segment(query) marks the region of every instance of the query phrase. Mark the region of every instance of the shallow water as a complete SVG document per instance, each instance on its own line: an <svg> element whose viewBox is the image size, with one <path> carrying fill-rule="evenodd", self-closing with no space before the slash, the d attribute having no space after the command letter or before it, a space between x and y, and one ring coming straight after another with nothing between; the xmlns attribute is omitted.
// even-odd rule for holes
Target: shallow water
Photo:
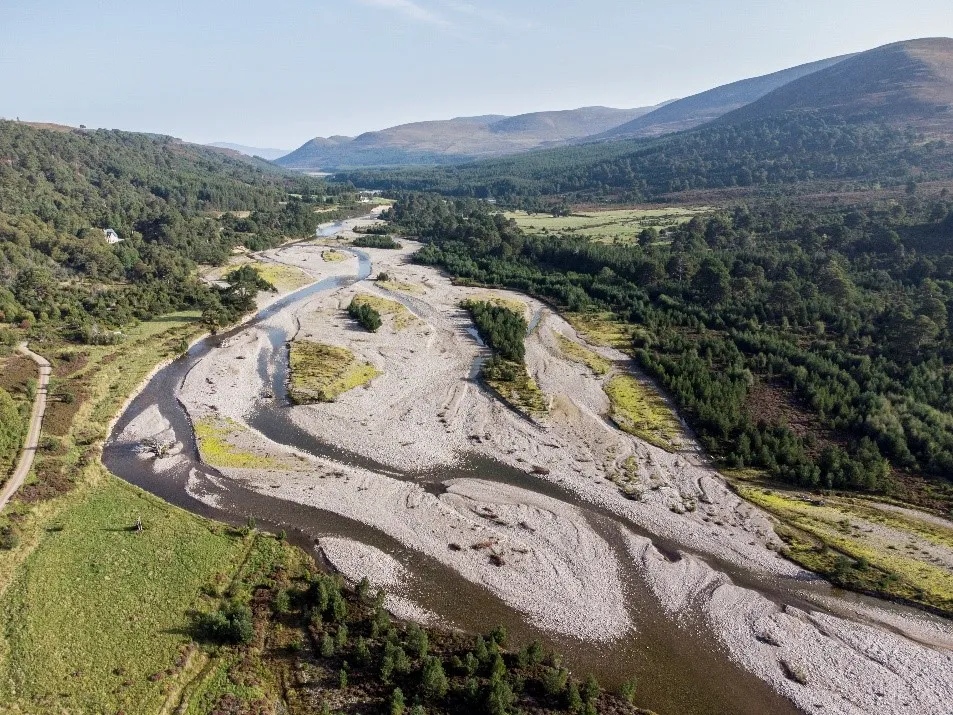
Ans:
<svg viewBox="0 0 953 715"><path fill-rule="evenodd" d="M177 505L206 517L239 525L252 516L263 528L287 531L294 542L310 551L322 536L353 538L378 548L398 559L412 576L406 595L454 626L473 632L484 632L501 622L517 644L536 639L566 655L567 663L580 677L591 671L605 685L616 685L634 676L638 681L639 703L661 713L714 714L798 713L797 709L758 678L733 665L703 620L682 619L677 623L663 611L628 556L622 536L623 529L649 538L664 555L675 560L683 546L660 539L604 508L593 506L560 486L482 456L472 454L459 465L423 473L402 473L324 442L296 426L288 416L286 333L269 326L270 354L257 366L273 387L274 399L263 400L248 424L269 438L292 448L422 484L429 492L439 494L445 481L458 478L479 478L534 491L575 506L612 547L623 567L627 601L637 631L611 644L593 644L540 631L489 591L466 580L441 563L409 549L377 529L329 512L260 494L229 480L200 462L190 420L175 396L189 369L246 326L200 341L184 356L157 373L118 420L102 457L111 472ZM156 475L150 462L140 460L131 448L112 441L137 414L155 403L184 446L184 461L173 469ZM763 583L734 566L709 561L741 585L754 588L776 601L806 607L805 595L831 593L825 584ZM358 276L326 279L285 297L260 312L250 323L256 325L287 307L370 275L371 263L367 255L354 250L359 259ZM214 501L215 507L190 495L189 488Z"/></svg>

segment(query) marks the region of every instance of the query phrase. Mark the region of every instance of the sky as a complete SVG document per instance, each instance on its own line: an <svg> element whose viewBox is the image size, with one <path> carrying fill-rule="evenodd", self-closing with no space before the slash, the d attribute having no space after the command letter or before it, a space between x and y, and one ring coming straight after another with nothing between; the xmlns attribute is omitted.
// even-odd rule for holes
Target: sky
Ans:
<svg viewBox="0 0 953 715"><path fill-rule="evenodd" d="M951 0L920 0L914 5L893 0L782 0L657 1L627 0L199 0L0 0L0 117L162 133L197 142L229 141L256 147L293 149L314 136L350 135L412 121L484 114L512 114L595 105L641 107L803 63L914 37L953 36Z"/></svg>

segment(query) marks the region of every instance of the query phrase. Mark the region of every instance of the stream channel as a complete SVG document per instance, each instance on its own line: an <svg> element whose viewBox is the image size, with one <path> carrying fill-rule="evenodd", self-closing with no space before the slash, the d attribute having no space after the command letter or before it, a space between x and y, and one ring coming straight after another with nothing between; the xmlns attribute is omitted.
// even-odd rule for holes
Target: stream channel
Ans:
<svg viewBox="0 0 953 715"><path fill-rule="evenodd" d="M216 349L231 337L311 297L367 278L373 269L367 254L353 250L360 262L357 276L327 278L279 299L242 326L198 341L187 353L156 373L118 419L104 450L103 461L114 474L178 506L205 517L240 526L252 516L264 530L286 530L289 540L321 558L315 542L326 536L350 538L373 546L397 558L412 576L405 595L436 614L449 625L474 633L485 633L498 624L505 625L515 646L537 639L565 656L565 661L579 678L592 671L604 686L614 686L635 676L639 703L664 715L764 715L768 713L798 713L798 709L764 682L735 665L701 616L674 620L661 607L627 553L622 534L627 530L649 538L664 555L677 560L680 546L657 538L608 510L593 505L557 485L485 457L470 455L461 464L424 473L403 473L328 444L294 424L288 415L286 343L292 336L277 328L267 329L271 344L257 368L272 386L274 399L262 400L247 423L268 438L294 449L416 482L435 495L441 493L445 480L474 477L530 490L570 504L582 512L596 531L611 545L622 565L627 600L635 630L610 644L590 643L540 630L489 591L469 581L441 563L408 548L377 529L330 512L257 493L229 479L201 462L190 420L176 395L189 370L202 359L214 359ZM183 459L175 468L157 473L131 446L114 440L137 415L155 404L184 446ZM739 584L756 589L776 601L815 609L800 600L798 589L760 582L738 568L712 562ZM187 491L189 480L208 496L200 502ZM325 238L343 229L340 223L319 232Z"/></svg>

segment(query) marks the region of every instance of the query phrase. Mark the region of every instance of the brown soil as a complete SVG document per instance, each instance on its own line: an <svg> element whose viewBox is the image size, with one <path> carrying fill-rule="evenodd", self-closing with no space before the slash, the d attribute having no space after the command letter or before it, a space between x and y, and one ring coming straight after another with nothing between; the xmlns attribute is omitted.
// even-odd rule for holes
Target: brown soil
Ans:
<svg viewBox="0 0 953 715"><path fill-rule="evenodd" d="M776 380L770 381L757 377L757 381L748 396L745 408L755 423L763 422L770 425L785 425L800 438L813 437L814 445L809 450L812 456L818 456L825 447L835 444L841 444L845 441L832 431L820 424L819 418L781 382Z"/></svg>

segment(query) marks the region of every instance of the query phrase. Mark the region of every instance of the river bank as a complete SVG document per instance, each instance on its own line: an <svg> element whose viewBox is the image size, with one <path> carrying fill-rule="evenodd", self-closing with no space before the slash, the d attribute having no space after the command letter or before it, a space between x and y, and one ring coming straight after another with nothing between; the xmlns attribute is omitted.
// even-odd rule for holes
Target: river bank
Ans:
<svg viewBox="0 0 953 715"><path fill-rule="evenodd" d="M498 297L521 302L538 324L527 340L527 365L551 403L548 417L539 425L502 406L472 377L483 351L458 301L486 291L455 286L437 272L408 262L415 246L409 242L402 251L366 250L367 257L329 264L321 259L321 246L288 246L275 258L337 283L286 303L194 358L177 391L192 424L214 424L225 450L201 450L216 472L204 479L190 472L189 495L211 507L221 507L232 483L274 500L332 513L370 530L349 541L334 540L325 555L354 577L359 565L387 574L405 601L454 625L466 620L465 615L430 607L413 566L395 569L386 550L365 544L383 537L494 594L537 628L617 653L651 632L657 608L671 624L665 637L697 642L698 659L705 659L705 639L713 639L739 663L809 712L941 712L953 668L948 652L953 640L946 623L901 609L880 608L862 598L844 602L814 576L777 556L778 543L767 516L732 493L688 438L672 453L620 431L606 420L605 379L562 354L560 339L583 343L567 323L523 295L494 291ZM384 373L367 387L343 394L336 403L290 407L282 399L287 372L284 343L293 337L343 345ZM400 325L392 314L378 333L363 332L342 310L358 291L397 303L413 318ZM130 445L157 426L178 431L135 407L116 443ZM621 470L640 488L638 502L624 495L614 480ZM354 282L372 263L376 272L387 272L387 283ZM610 348L591 348L619 366L628 361ZM933 648L896 635L901 629Z"/></svg>

